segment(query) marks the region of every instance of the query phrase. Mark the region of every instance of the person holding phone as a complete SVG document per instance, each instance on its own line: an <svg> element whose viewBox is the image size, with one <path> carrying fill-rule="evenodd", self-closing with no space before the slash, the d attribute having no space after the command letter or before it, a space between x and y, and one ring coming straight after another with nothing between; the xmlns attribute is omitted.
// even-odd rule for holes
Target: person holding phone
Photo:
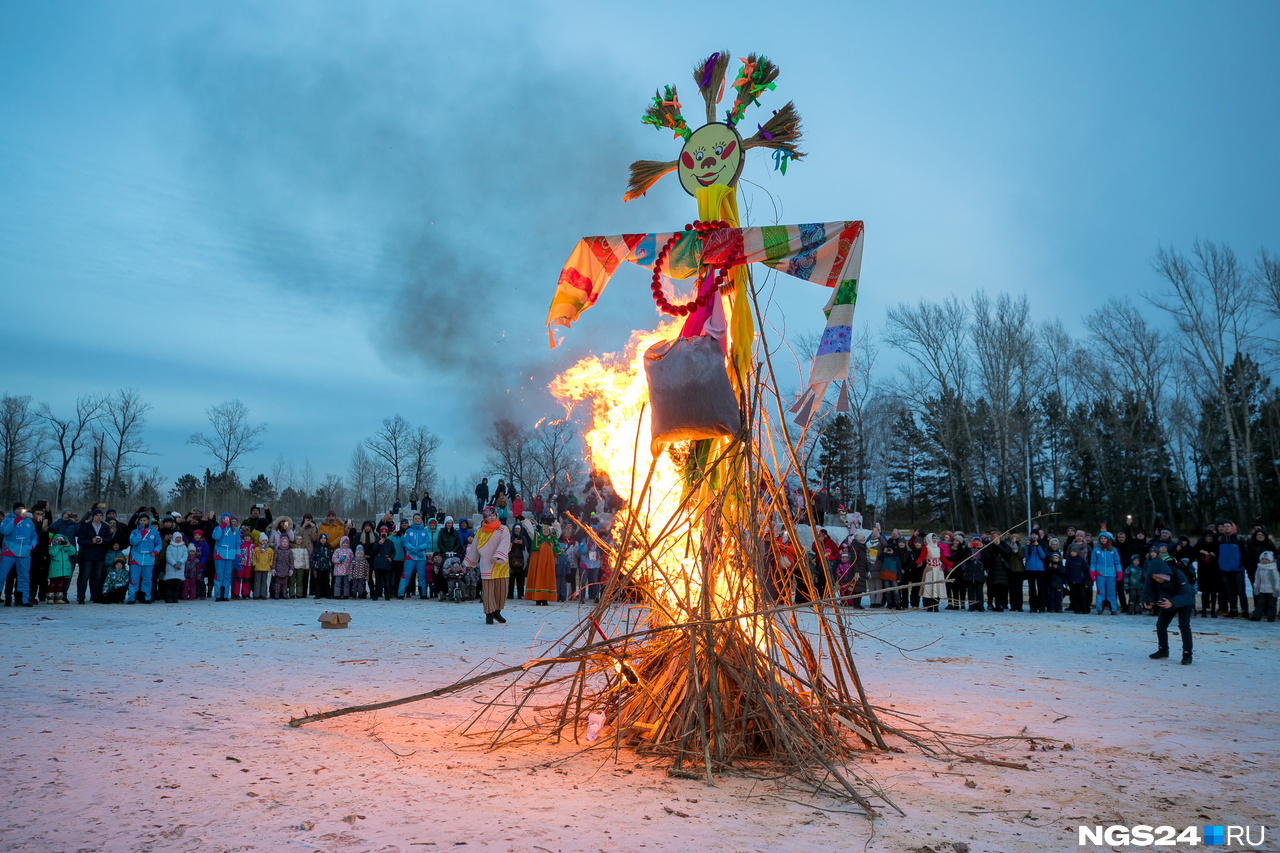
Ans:
<svg viewBox="0 0 1280 853"><path fill-rule="evenodd" d="M1148 656L1152 659L1169 658L1168 626L1174 618L1178 619L1182 643L1182 665L1192 664L1193 643L1190 621L1194 608L1196 589L1188 580L1181 566L1171 560L1165 566L1148 574L1142 596L1144 607L1148 609L1157 608L1158 617L1156 627L1158 650Z"/></svg>
<svg viewBox="0 0 1280 853"><path fill-rule="evenodd" d="M79 526L76 537L79 548L79 573L77 579L77 603L82 604L86 603L86 592L90 601L101 602L105 577L105 563L112 536L106 522L102 507L94 507L88 519Z"/></svg>

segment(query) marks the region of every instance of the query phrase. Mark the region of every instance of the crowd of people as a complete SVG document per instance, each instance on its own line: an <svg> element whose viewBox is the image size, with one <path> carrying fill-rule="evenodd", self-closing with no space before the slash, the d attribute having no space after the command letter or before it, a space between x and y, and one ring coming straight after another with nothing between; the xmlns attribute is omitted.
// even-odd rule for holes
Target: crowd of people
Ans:
<svg viewBox="0 0 1280 853"><path fill-rule="evenodd" d="M1006 536L993 529L967 536L962 531L885 533L877 523L872 531L859 529L857 516L848 518L845 540L839 543L823 527L803 560L798 548L782 539L783 562L808 569L784 594L802 602L810 597L831 597L854 609L869 608L1021 612L1025 604L1030 613L1120 614L1156 616L1160 646L1153 658L1168 655L1167 626L1177 618L1183 641L1183 663L1192 662L1190 621L1199 605L1199 616L1276 621L1279 584L1274 543L1259 523L1244 537L1233 522L1222 519L1195 539L1161 528L1153 538L1128 522L1123 531L1109 532L1105 525L1097 535L1069 526L1061 539L1034 525L1025 541L1017 534Z"/></svg>
<svg viewBox="0 0 1280 853"><path fill-rule="evenodd" d="M605 477L592 475L580 502L575 494L536 495L527 503L501 480L491 491L487 479L476 485L476 515L456 520L436 507L429 494L412 495L407 508L398 500L379 518L357 523L330 510L319 520L305 512L299 522L256 504L245 519L194 509L184 515L141 506L125 521L111 508L96 504L81 517L66 509L55 516L43 501L30 510L18 502L0 524L0 574L5 577L5 606L76 602L125 603L210 599L217 602L307 598L373 600L406 599L481 600L488 622L506 622L502 612L508 594L540 605L571 600L597 601L607 578L611 521L621 503ZM1162 653L1167 656L1167 627L1176 618L1183 638L1184 663L1191 660L1190 620L1198 607L1200 616L1276 621L1279 584L1274 543L1260 524L1242 536L1234 523L1223 519L1194 539L1162 528L1151 538L1128 522L1123 531L1092 533L1069 527L1060 539L1035 525L1027 536L982 533L866 530L857 514L847 515L839 543L830 533L840 527L819 527L808 549L779 532L774 550L779 564L770 585L773 599L799 603L825 599L853 609L998 612L1156 615Z"/></svg>
<svg viewBox="0 0 1280 853"><path fill-rule="evenodd" d="M111 507L96 504L81 516L67 509L55 516L43 501L29 510L19 501L0 524L0 572L5 578L5 606L76 603L151 603L209 599L217 602L309 598L347 600L433 599L482 601L487 622L505 623L502 612L508 593L541 605L575 597L581 584L583 600L599 600L602 559L598 542L606 542L616 496L594 477L583 502L570 495L535 496L528 505L501 480L490 495L486 484L474 517L455 519L437 508L429 493L414 494L406 508L399 500L379 518L358 523L329 510L319 521L308 511L298 523L288 516L274 517L268 504L255 505L245 518L199 510L159 513L152 507L139 507L126 521Z"/></svg>

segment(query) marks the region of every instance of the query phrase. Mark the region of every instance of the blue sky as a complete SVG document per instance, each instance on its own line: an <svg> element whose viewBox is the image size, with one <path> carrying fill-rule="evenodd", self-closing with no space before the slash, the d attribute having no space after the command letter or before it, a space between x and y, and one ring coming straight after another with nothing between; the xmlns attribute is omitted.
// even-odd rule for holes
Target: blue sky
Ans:
<svg viewBox="0 0 1280 853"><path fill-rule="evenodd" d="M479 467L483 433L496 415L537 418L551 410L545 381L583 353L618 348L630 330L657 322L640 272L623 273L554 353L547 352L544 316L560 265L579 236L666 229L691 219L694 205L671 177L637 202L620 202L630 161L674 157L674 142L638 121L655 86L675 82L694 100L688 69L712 50L766 52L783 70L772 100L745 118L748 126L792 98L802 113L809 157L780 176L764 152L749 154L741 197L760 220L776 201L786 222L863 218L867 229L859 318L878 328L890 303L985 289L1027 293L1038 315L1059 314L1070 328L1105 299L1157 287L1149 260L1159 244L1187 247L1197 236L1229 242L1247 259L1263 244L1280 250L1280 115L1274 47L1280 30L1278 3L736 4L717 14L680 4L469 3L460 11L391 0L375 4L263 3L0 4L0 289L6 301L0 356L9 365L1 391L32 395L65 410L79 392L137 386L152 405L153 461L172 477L205 464L184 436L202 427L205 406L239 396L270 428L247 470L266 470L278 453L342 474L353 446L395 411L443 436L442 474L464 476ZM824 294L800 282L779 284L779 316L790 334L820 328Z"/></svg>

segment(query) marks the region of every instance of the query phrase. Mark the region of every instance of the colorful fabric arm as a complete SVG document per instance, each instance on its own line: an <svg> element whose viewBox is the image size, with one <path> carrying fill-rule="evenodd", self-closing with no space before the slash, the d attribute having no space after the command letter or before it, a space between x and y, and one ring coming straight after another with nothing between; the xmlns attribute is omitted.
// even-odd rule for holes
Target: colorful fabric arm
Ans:
<svg viewBox="0 0 1280 853"><path fill-rule="evenodd" d="M784 274L831 287L832 293L824 310L827 320L805 391L792 409L797 423L806 424L817 410L830 383L848 380L852 342L852 320L860 275L864 230L861 220L745 228L720 228L699 236L686 232L672 249L662 272L670 278L683 279L695 276L703 266L725 268L759 262ZM669 232L580 239L561 272L547 319L552 348L556 346L552 325L567 327L596 302L614 272L623 261L651 269L658 250L673 234ZM847 387L842 388L836 411L848 411Z"/></svg>

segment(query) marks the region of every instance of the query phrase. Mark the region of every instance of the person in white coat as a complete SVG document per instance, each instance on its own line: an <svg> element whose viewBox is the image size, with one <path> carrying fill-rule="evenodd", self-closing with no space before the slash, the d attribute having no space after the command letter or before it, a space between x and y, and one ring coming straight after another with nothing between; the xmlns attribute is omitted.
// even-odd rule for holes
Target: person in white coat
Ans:
<svg viewBox="0 0 1280 853"><path fill-rule="evenodd" d="M509 530L500 523L494 507L486 506L483 511L482 523L476 533L469 538L464 564L470 568L479 567L482 584L481 597L487 624L507 622L501 612L507 597L509 574L508 561L511 541Z"/></svg>

